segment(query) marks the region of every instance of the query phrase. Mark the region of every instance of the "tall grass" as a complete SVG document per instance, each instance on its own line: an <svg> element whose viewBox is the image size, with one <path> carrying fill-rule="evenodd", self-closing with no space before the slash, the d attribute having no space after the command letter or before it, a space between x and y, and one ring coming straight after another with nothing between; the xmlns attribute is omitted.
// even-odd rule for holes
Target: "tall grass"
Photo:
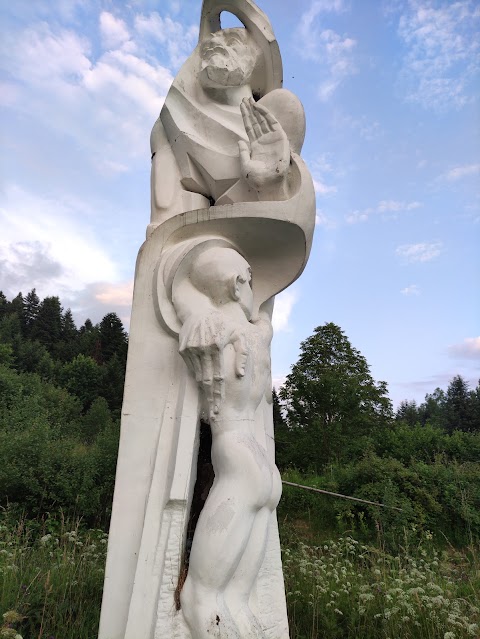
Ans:
<svg viewBox="0 0 480 639"><path fill-rule="evenodd" d="M292 639L479 639L480 615L477 604L480 598L480 567L477 554L473 549L458 551L447 545L442 550L436 549L429 533L414 536L405 534L402 550L389 554L380 534L376 544L361 542L347 535L320 543L308 534L308 525L302 527L297 520L293 525L282 524L284 570L291 635ZM60 517L47 517L42 520L17 520L9 510L0 512L0 614L0 638L5 639L95 639L97 635L106 554L107 538L103 530L83 530L80 522L66 521Z"/></svg>
<svg viewBox="0 0 480 639"><path fill-rule="evenodd" d="M293 548L284 549L284 566L291 635L296 639L470 639L479 637L480 613L478 606L479 584L478 562L475 554L461 554L452 550L439 552L429 541L413 550L406 545L401 552L391 556L381 547L361 544L351 537L347 536L313 547L300 542Z"/></svg>
<svg viewBox="0 0 480 639"><path fill-rule="evenodd" d="M3 627L0 631L0 637L13 637L18 635L24 639L93 639L97 636L100 604L102 593L107 540L106 534L100 530L82 531L79 522L48 518L42 521L19 520L16 524L8 511L3 511L0 517L0 610L3 615Z"/></svg>

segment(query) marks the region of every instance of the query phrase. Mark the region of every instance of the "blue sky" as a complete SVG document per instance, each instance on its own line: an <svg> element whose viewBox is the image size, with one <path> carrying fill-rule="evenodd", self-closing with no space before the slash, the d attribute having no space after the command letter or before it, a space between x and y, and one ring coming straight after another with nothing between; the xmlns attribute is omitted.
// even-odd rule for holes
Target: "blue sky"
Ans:
<svg viewBox="0 0 480 639"><path fill-rule="evenodd" d="M419 400L438 386L445 388L453 375L461 374L473 384L480 376L480 105L480 6L477 1L408 0L259 0L258 5L269 15L282 50L285 86L300 96L307 114L307 136L303 154L313 174L317 195L317 226L311 258L303 277L276 300L273 376L280 383L298 357L300 342L326 321L336 322L367 359L375 379L387 381L394 403L406 398ZM59 295L66 308L70 306L79 325L89 316L94 322L113 309L128 323L135 258L149 220L149 135L174 75L196 44L201 0L35 0L17 0L1 5L0 60L0 96L2 148L0 179L0 288L10 297L35 287L40 296Z"/></svg>

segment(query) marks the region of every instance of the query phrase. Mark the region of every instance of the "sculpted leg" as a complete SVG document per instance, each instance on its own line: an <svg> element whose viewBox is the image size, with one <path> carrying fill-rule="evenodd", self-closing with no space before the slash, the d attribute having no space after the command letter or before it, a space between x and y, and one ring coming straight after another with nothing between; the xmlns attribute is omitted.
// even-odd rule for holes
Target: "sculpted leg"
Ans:
<svg viewBox="0 0 480 639"><path fill-rule="evenodd" d="M250 595L264 558L271 512L268 508L264 507L257 513L246 548L234 574L225 591L225 599L239 628L241 636L256 639L264 639L265 635L262 630L258 621L250 610L249 603Z"/></svg>
<svg viewBox="0 0 480 639"><path fill-rule="evenodd" d="M240 634L225 601L224 592L236 569L243 554L256 516L249 503L239 497L238 484L229 480L220 479L215 481L197 525L191 552L188 577L181 594L182 611L194 639L210 639L214 637L229 639L243 639L244 635Z"/></svg>

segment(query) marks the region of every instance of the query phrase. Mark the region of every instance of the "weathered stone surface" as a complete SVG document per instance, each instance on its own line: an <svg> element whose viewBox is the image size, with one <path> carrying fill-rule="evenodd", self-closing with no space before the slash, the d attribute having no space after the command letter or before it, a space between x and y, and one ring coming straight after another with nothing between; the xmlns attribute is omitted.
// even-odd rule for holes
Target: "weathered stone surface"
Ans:
<svg viewBox="0 0 480 639"><path fill-rule="evenodd" d="M279 50L269 20L251 0L204 0L199 44L177 75L152 133L152 211L146 239L137 260L118 464L99 639L288 639L288 628L275 509L281 494L281 481L274 462L270 359L271 319L275 295L292 283L303 271L311 247L315 214L315 201L312 179L299 155L306 130L303 109L296 96L281 88L282 67ZM219 15L224 9L232 12L244 23L246 29L220 29ZM200 421L211 430L211 464L200 441Z"/></svg>

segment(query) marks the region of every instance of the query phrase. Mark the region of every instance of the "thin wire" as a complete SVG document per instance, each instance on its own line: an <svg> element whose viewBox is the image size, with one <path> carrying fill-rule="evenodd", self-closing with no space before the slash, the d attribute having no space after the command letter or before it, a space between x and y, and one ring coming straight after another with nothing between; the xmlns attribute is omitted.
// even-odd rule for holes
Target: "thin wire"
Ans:
<svg viewBox="0 0 480 639"><path fill-rule="evenodd" d="M403 509L396 507L387 505L377 502L370 501L345 495L324 490L302 485L282 480L283 484L319 493L341 498L363 503L371 505L378 506L385 508L393 509L398 511L403 512Z"/></svg>

